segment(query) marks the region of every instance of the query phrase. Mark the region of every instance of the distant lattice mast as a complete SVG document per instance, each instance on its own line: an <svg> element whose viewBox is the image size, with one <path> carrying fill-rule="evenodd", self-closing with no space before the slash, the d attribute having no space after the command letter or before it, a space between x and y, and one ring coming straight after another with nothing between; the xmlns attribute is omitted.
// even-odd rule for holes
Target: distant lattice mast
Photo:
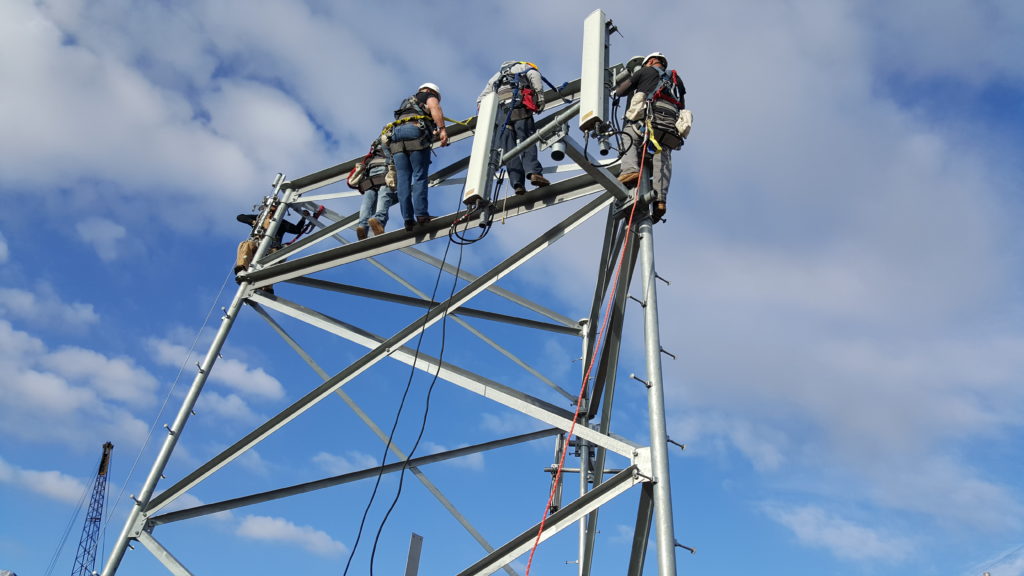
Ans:
<svg viewBox="0 0 1024 576"><path fill-rule="evenodd" d="M112 442L106 442L103 446L103 451L97 474L93 482L91 499L87 515L84 524L71 576L91 576L94 572L102 516L105 505L107 478L110 457L113 447Z"/></svg>

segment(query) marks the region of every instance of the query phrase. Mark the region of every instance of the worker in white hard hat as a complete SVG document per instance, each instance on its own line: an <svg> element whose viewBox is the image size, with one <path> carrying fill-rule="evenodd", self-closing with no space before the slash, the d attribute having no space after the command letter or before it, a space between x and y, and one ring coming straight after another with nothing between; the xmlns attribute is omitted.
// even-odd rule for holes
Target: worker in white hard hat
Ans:
<svg viewBox="0 0 1024 576"><path fill-rule="evenodd" d="M653 171L652 186L654 196L651 207L653 221L658 222L666 212L667 195L672 172L671 161L671 151L680 148L689 132L692 116L685 108L685 86L675 70L668 71L668 58L661 52L654 52L644 58L642 66L614 89L616 96L631 95L625 116L624 131L631 141L622 158L619 180L628 187L636 186L640 176L640 161L649 157Z"/></svg>
<svg viewBox="0 0 1024 576"><path fill-rule="evenodd" d="M444 122L444 115L440 104L441 90L436 84L428 82L421 85L415 94L403 100L395 113L395 121L390 125L389 144L396 175L396 191L406 230L412 231L416 224L425 224L433 218L429 213L427 193L431 145L436 138L442 146L448 146L448 137Z"/></svg>
<svg viewBox="0 0 1024 576"><path fill-rule="evenodd" d="M544 109L543 78L535 63L522 61L506 61L488 81L477 100L478 109L485 95L496 91L502 106L498 116L499 124L495 145L507 152L536 132L534 114ZM510 184L517 195L526 194L525 181L529 180L532 185L538 187L546 186L551 183L542 175L543 168L539 161L537 148L535 144L527 148L520 154L505 161Z"/></svg>

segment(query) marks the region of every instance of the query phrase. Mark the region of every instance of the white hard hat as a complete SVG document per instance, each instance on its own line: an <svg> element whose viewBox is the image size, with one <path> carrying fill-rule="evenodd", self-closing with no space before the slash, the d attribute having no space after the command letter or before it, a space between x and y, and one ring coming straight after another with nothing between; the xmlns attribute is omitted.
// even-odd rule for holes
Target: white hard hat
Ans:
<svg viewBox="0 0 1024 576"><path fill-rule="evenodd" d="M660 52L654 52L645 57L643 62L645 63L652 58L658 58L666 68L668 63L666 56Z"/></svg>
<svg viewBox="0 0 1024 576"><path fill-rule="evenodd" d="M417 91L423 90L425 88L430 90L435 93L440 100L441 94L440 88L436 84L429 82L423 84L419 87Z"/></svg>

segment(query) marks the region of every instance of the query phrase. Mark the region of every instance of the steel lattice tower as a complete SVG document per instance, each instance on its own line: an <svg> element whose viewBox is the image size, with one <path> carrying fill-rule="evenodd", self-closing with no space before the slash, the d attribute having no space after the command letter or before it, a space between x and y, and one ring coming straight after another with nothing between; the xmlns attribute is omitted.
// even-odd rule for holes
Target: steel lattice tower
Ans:
<svg viewBox="0 0 1024 576"><path fill-rule="evenodd" d="M71 574L73 576L90 576L94 573L100 529L106 500L106 492L109 461L113 447L113 443L107 442L103 445L103 451L97 473L92 485L90 502L77 551Z"/></svg>
<svg viewBox="0 0 1024 576"><path fill-rule="evenodd" d="M431 187L463 182L466 197L471 189L483 199L474 206L437 218L411 232L399 229L353 243L340 234L355 225L358 215L330 209L334 202L358 193L325 191L326 187L342 183L358 158L291 181L279 175L259 217L273 217L250 267L240 277L239 287L197 372L104 569L103 576L116 574L130 542L139 542L173 574L187 576L190 572L153 534L160 526L408 470L482 549L485 555L459 573L466 576L501 571L517 576L510 563L530 550L532 545L576 524L579 528L578 573L589 576L593 566L600 508L636 486L639 490L632 549L623 571L632 576L641 575L652 531L659 575L675 576L675 542L667 449L652 221L647 205L651 199L647 166L635 196L618 182L615 170L594 161L569 134L568 124L577 117L585 134L594 134L607 116L608 88L638 62L609 67L608 54L612 24L599 9L585 20L582 78L546 95L548 115L537 121L538 132L511 150L492 153L496 99L483 101L479 116L448 129L451 142L473 138L472 154L429 175ZM323 382L158 494L156 489L242 307L250 308ZM389 449L394 458L384 465L174 511L164 508L329 396L340 397ZM346 391L359 384L363 373L387 359L410 365L466 392L541 423L545 427L425 456L407 457ZM544 438L555 438L556 460L571 452L579 465L565 472L578 474L580 495L563 505L564 482L551 483L558 497L545 521L524 529L504 544L494 546L422 471L429 464ZM497 285L500 281L596 216L604 218L603 237L597 244L598 272L585 317L579 321ZM558 207L568 214L493 265L474 273L418 249L419 244L447 237L453 228L473 229L490 219L501 221ZM470 319L578 338L588 368L580 396L536 370L470 323ZM450 319L548 386L544 395L514 387L505 374L470 370L412 349L412 340ZM634 377L646 389L647 419L612 431L612 415L627 306L632 298L642 306L645 378ZM536 143L568 156L577 174L521 196L489 197L495 171L501 163ZM293 299L314 292L424 311L391 336L377 334ZM313 328L366 350L361 357L331 375L284 322ZM438 302L380 261L400 253L456 277L462 286ZM288 209L314 209L328 204L316 232L271 254L270 242ZM343 271L371 265L400 284L411 296L353 285ZM520 307L526 315L497 312L468 305L483 295ZM264 289L273 285L290 287L287 298ZM613 457L626 462L620 469L608 469L605 461ZM635 276L639 279L639 299L627 293ZM648 437L646 444L620 435Z"/></svg>

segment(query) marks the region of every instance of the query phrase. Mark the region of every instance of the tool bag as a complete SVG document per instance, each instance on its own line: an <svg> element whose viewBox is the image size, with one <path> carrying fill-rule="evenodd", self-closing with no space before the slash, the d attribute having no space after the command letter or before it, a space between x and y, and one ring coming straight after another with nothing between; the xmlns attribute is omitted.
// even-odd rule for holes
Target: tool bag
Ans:
<svg viewBox="0 0 1024 576"><path fill-rule="evenodd" d="M651 119L652 136L661 146L676 150L680 149L683 144L683 137L677 128L677 121L679 117L679 109L674 104L662 99L655 99L652 103L651 110L652 114Z"/></svg>

